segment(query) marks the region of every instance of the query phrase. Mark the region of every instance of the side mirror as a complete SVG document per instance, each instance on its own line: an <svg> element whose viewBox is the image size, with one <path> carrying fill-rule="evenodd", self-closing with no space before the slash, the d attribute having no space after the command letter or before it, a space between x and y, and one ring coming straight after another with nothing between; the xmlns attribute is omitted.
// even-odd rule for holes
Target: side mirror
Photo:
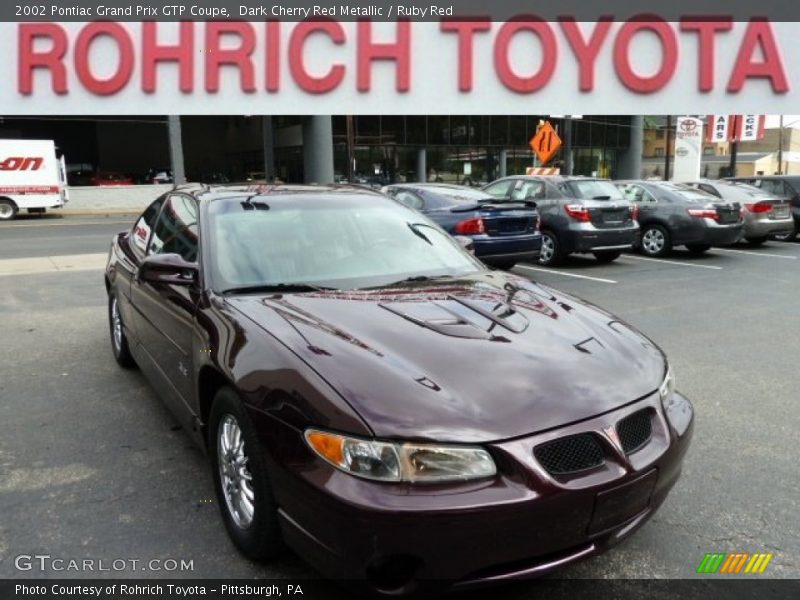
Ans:
<svg viewBox="0 0 800 600"><path fill-rule="evenodd" d="M195 283L198 279L199 269L197 264L185 260L182 256L172 253L151 255L144 259L140 265L137 275L137 279L155 284L166 284L187 286Z"/></svg>
<svg viewBox="0 0 800 600"><path fill-rule="evenodd" d="M455 235L455 239L463 249L474 255L474 241L469 236Z"/></svg>

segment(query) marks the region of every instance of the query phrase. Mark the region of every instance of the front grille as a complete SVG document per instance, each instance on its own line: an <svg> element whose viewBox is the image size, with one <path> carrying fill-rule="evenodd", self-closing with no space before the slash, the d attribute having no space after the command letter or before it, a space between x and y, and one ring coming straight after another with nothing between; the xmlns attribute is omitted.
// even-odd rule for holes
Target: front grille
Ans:
<svg viewBox="0 0 800 600"><path fill-rule="evenodd" d="M550 441L534 448L534 456L543 467L552 475L560 475L578 472L602 465L605 461L604 454L602 449L592 434L580 434Z"/></svg>
<svg viewBox="0 0 800 600"><path fill-rule="evenodd" d="M634 453L648 443L652 435L652 427L651 414L649 409L642 409L619 421L616 427L618 435L624 451L627 455Z"/></svg>

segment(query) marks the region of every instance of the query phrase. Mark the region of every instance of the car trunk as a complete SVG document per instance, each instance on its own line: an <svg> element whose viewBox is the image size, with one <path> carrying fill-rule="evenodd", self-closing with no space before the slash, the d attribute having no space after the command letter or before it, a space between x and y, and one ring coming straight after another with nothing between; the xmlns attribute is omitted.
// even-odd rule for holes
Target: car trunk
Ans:
<svg viewBox="0 0 800 600"><path fill-rule="evenodd" d="M536 231L538 223L538 215L531 205L522 203L508 203L506 204L484 204L470 207L469 210L476 210L480 212L480 217L483 221L486 235L493 237L511 236L529 234ZM465 212L465 208L459 207L451 212Z"/></svg>
<svg viewBox="0 0 800 600"><path fill-rule="evenodd" d="M592 223L597 229L628 227L632 226L632 216L631 211L628 205L610 201L605 205L600 205L589 208Z"/></svg>
<svg viewBox="0 0 800 600"><path fill-rule="evenodd" d="M739 203L715 203L713 206L717 213L717 222L724 225L739 223L741 208Z"/></svg>

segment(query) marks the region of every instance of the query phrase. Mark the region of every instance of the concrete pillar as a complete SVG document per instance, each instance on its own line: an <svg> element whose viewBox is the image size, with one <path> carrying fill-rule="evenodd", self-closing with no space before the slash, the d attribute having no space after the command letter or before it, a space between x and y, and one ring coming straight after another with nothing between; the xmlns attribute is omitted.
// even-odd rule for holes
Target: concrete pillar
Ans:
<svg viewBox="0 0 800 600"><path fill-rule="evenodd" d="M303 135L304 173L305 183L330 184L334 182L332 121L330 115L313 115L305 118L302 125Z"/></svg>
<svg viewBox="0 0 800 600"><path fill-rule="evenodd" d="M417 154L416 167L417 177L417 181L423 183L427 181L426 148L419 148Z"/></svg>
<svg viewBox="0 0 800 600"><path fill-rule="evenodd" d="M505 149L501 149L499 155L498 178L502 178L507 176L507 163L508 151Z"/></svg>
<svg viewBox="0 0 800 600"><path fill-rule="evenodd" d="M262 115L262 139L264 162L264 169L265 177L268 182L272 180L275 176L274 145L274 138L272 116Z"/></svg>
<svg viewBox="0 0 800 600"><path fill-rule="evenodd" d="M171 166L173 174L174 184L179 185L186 182L184 158L182 142L181 123L179 115L171 115L167 117L168 127L168 136Z"/></svg>
<svg viewBox="0 0 800 600"><path fill-rule="evenodd" d="M617 171L617 178L622 179L637 179L641 178L644 125L643 116L637 116L635 115L630 117L629 139L629 148L621 153Z"/></svg>

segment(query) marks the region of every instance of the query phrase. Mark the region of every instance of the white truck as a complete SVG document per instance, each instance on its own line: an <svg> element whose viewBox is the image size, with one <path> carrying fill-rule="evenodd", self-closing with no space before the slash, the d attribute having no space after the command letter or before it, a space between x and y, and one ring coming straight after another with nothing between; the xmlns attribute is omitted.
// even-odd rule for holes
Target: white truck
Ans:
<svg viewBox="0 0 800 600"><path fill-rule="evenodd" d="M24 209L31 213L43 213L48 208L61 208L68 200L64 157L57 157L54 140L22 140L0 139L0 221L13 219L19 211Z"/></svg>

